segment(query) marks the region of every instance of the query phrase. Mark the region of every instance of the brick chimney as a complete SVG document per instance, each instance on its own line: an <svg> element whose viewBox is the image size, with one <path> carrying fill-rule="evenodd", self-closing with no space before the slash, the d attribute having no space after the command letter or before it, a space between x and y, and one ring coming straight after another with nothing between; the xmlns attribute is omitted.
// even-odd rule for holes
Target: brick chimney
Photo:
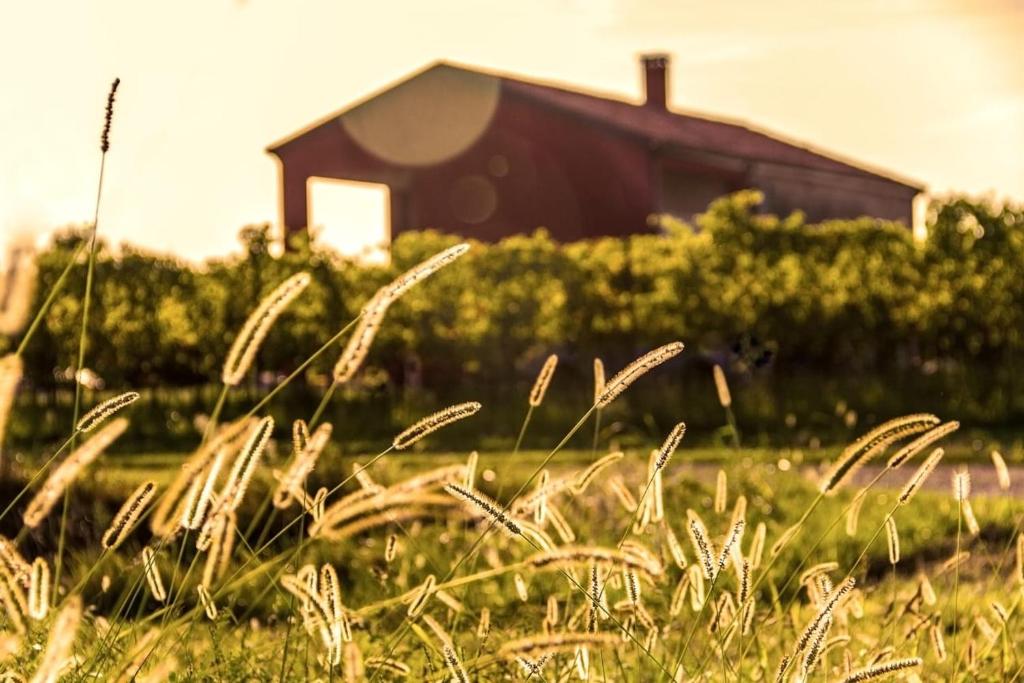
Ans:
<svg viewBox="0 0 1024 683"><path fill-rule="evenodd" d="M645 85L645 106L660 109L667 109L669 55L664 53L653 54L643 55L641 59L644 71Z"/></svg>

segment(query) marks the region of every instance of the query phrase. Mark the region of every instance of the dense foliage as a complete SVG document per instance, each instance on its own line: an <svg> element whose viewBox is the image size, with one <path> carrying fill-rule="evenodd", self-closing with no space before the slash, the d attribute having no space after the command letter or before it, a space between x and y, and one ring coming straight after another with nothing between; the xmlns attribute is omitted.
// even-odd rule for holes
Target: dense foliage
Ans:
<svg viewBox="0 0 1024 683"><path fill-rule="evenodd" d="M555 386L580 399L563 403L570 412L589 400L591 359L600 353L611 371L645 349L671 339L683 339L688 347L673 379L633 396L633 405L659 416L663 389L679 400L710 394L710 364L723 363L740 395L736 406L747 425L780 426L791 412L805 422L843 402L862 413L891 414L912 395L917 406L956 414L969 422L999 424L1024 415L1024 393L1013 391L1012 379L1024 366L1024 209L953 199L933 205L926 239L917 242L904 225L865 218L808 225L800 215L781 217L757 214L758 193L744 192L714 202L692 227L672 219L661 219L662 233L558 245L542 230L492 245L478 243L457 269L446 270L393 306L360 382L392 400L409 388L425 389L439 399L519 397L549 352L563 356ZM191 386L216 382L230 341L261 296L298 269L310 270L315 281L273 329L252 377L267 382L291 370L353 318L372 292L396 273L457 240L433 231L404 235L394 242L390 266L362 265L302 239L284 256L271 256L269 227L250 227L242 231L243 254L193 267L128 246L100 251L87 358L109 388ZM44 387L74 362L85 268L77 269L46 317L43 333L28 348L26 376ZM40 292L48 292L80 236L72 231L40 257ZM330 350L310 369L308 386L316 387L338 355ZM721 416L709 408L690 420L720 425ZM16 340L0 340L0 352Z"/></svg>

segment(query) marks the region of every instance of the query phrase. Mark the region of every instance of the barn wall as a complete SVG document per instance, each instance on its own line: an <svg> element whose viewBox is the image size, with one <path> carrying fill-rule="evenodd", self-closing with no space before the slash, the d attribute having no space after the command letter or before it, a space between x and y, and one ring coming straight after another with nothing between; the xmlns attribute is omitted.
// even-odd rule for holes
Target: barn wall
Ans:
<svg viewBox="0 0 1024 683"><path fill-rule="evenodd" d="M917 191L882 179L836 174L763 162L751 164L748 179L749 185L765 191L764 211L783 215L798 210L803 211L809 220L816 221L832 218L854 218L865 216L901 221L908 226L912 225L912 203Z"/></svg>
<svg viewBox="0 0 1024 683"><path fill-rule="evenodd" d="M410 191L410 228L432 227L490 241L543 226L557 239L567 241L602 235L622 235L648 231L647 218L652 206L651 160L646 147L635 140L522 98L503 94L490 128L475 145L452 161L414 173Z"/></svg>

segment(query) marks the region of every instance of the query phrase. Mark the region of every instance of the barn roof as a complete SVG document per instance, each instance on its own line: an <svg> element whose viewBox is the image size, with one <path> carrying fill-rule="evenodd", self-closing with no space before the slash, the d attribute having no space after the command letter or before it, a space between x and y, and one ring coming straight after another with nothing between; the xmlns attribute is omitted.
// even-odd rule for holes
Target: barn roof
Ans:
<svg viewBox="0 0 1024 683"><path fill-rule="evenodd" d="M445 62L437 62L403 80L408 82L434 69L444 68L497 78L501 82L502 92L526 98L538 103L610 128L620 133L643 138L651 145L721 154L753 161L769 162L836 173L880 179L917 191L923 191L923 186L918 182L816 149L808 144L788 139L781 135L760 130L742 121L717 118L691 112L681 112L628 102L608 95L582 92L538 81L528 80L476 68ZM324 118L268 147L267 151L272 153L299 140L314 129L334 121L347 112L393 88L397 83Z"/></svg>

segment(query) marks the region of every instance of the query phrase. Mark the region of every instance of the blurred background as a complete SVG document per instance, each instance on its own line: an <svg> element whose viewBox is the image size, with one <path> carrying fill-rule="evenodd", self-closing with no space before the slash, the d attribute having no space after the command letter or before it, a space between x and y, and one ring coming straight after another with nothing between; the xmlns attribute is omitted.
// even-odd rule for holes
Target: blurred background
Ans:
<svg viewBox="0 0 1024 683"><path fill-rule="evenodd" d="M196 419L216 401L221 363L237 331L261 297L296 270L310 270L315 282L274 327L246 384L227 399L226 415L242 413L357 314L376 287L443 247L468 238L473 252L395 304L364 369L329 407L340 440L355 450L390 435L424 412L454 401L479 400L487 406L471 427L482 448L504 448L514 441L532 380L550 352L562 358L548 400L533 418L527 446L550 445L591 403L595 356L613 372L654 345L681 338L688 348L680 359L633 389L604 421L605 437L626 444L654 441L681 418L697 443L729 443L710 368L717 363L726 371L744 444L814 449L832 446L893 415L926 410L965 422L964 448L980 452L996 445L1019 455L1024 396L1017 380L1024 370L1024 69L1024 5L1017 1L812 3L576 2L355 3L181 2L160 16L132 2L6 8L7 23L23 27L0 46L3 74L0 229L7 248L0 266L0 354L13 350L24 333L25 311L37 310L92 220L103 97L113 76L122 78L100 213L100 250L84 383L87 404L129 388L141 390L145 404L117 449L184 450L195 444ZM84 269L74 269L25 353L25 375L6 439L11 448L35 450L65 435L73 400ZM330 351L270 406L283 423L316 407L338 352ZM460 426L432 442L441 449L465 436Z"/></svg>

